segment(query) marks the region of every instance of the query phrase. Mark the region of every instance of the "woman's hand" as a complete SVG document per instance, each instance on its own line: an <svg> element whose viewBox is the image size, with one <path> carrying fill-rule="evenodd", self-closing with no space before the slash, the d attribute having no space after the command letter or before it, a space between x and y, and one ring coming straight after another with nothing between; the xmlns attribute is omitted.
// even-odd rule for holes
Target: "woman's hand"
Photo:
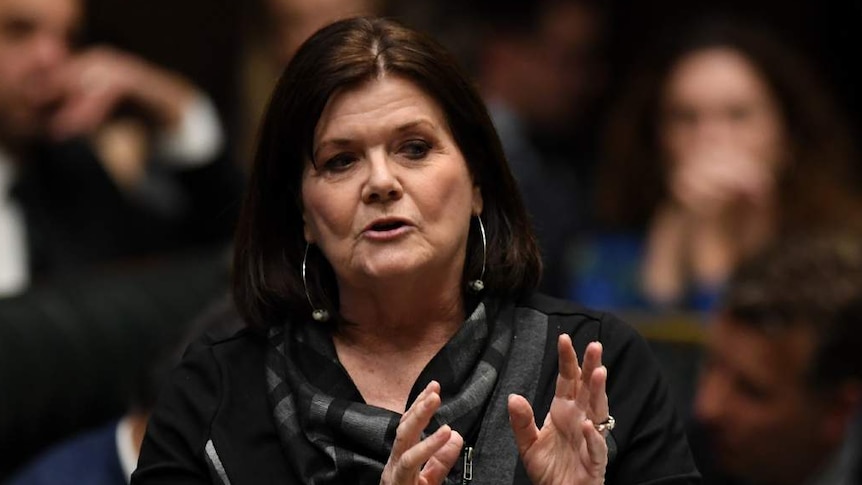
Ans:
<svg viewBox="0 0 862 485"><path fill-rule="evenodd" d="M774 197L774 178L775 164L753 158L743 150L719 144L702 147L686 159L677 162L669 177L668 185L672 196L686 211L700 219L720 217L735 207L739 210L748 210L752 207L762 207Z"/></svg>
<svg viewBox="0 0 862 485"><path fill-rule="evenodd" d="M531 482L537 485L603 484L607 461L607 446L604 435L595 428L594 423L604 422L608 417L608 402L605 390L607 370L601 363L602 346L596 341L587 346L583 369L579 368L576 354L569 336L564 334L558 339L559 371L554 398L541 430L536 426L532 407L526 399L517 395L510 395L508 404L511 422L520 455Z"/></svg>
<svg viewBox="0 0 862 485"><path fill-rule="evenodd" d="M426 428L441 403L439 382L431 381L402 417L396 433L396 437L391 454L381 477L380 485L424 485L441 484L458 459L463 445L463 439L459 433L445 424L424 440L420 440L422 431Z"/></svg>

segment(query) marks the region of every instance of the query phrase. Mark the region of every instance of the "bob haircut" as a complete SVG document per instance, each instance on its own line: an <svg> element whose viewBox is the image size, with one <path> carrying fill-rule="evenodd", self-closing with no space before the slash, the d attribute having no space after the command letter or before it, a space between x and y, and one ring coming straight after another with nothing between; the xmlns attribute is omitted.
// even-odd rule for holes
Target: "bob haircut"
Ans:
<svg viewBox="0 0 862 485"><path fill-rule="evenodd" d="M810 230L813 224L821 224L826 230L846 223L845 211L858 209L858 202L847 182L854 180L852 170L855 152L851 136L834 103L806 63L766 30L737 19L720 17L710 21L697 22L683 35L676 34L662 42L629 79L628 88L611 114L605 140L606 162L599 175L596 204L599 220L610 229L641 230L648 224L658 205L668 196L666 155L661 144L663 94L672 70L686 57L713 49L731 49L747 60L765 83L778 108L783 127L786 158L777 179L778 211L777 228L781 234Z"/></svg>
<svg viewBox="0 0 862 485"><path fill-rule="evenodd" d="M313 133L326 103L335 94L385 76L399 76L416 84L440 105L455 141L465 158L474 183L480 186L483 202L482 216L487 236L487 258L484 295L518 298L534 290L542 272L537 244L518 189L505 158L498 137L481 98L449 54L432 39L390 20L361 17L336 22L318 31L302 45L281 76L266 111L235 241L232 291L239 311L249 325L260 328L311 315L301 275L301 266L306 245L303 232L301 185L305 163L312 158ZM315 245L308 248L307 271L308 292L315 308L326 308L338 323L338 289L334 271ZM467 244L467 254L462 279L465 293L467 280L478 277L482 270L482 245L476 222L472 222Z"/></svg>

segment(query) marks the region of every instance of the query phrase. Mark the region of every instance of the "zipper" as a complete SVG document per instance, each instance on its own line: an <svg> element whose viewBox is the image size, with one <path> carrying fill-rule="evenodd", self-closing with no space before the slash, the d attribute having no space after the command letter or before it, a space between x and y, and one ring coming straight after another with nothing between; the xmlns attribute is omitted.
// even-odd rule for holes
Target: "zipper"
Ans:
<svg viewBox="0 0 862 485"><path fill-rule="evenodd" d="M468 446L464 448L463 459L463 464L462 485L466 485L472 482L473 478L473 447Z"/></svg>

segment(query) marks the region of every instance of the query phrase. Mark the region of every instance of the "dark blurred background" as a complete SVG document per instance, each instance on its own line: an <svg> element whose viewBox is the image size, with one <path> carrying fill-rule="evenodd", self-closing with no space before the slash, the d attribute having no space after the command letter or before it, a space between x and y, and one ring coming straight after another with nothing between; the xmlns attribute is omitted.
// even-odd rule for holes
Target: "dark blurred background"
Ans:
<svg viewBox="0 0 862 485"><path fill-rule="evenodd" d="M728 13L767 25L794 49L803 52L817 67L855 126L862 124L862 93L858 88L862 80L862 2L850 0L817 1L741 0L715 0L694 2L683 0L607 0L594 2L607 11L607 53L608 72L606 98L613 98L623 76L656 38L684 28L696 19ZM181 2L166 0L90 0L87 40L115 44L187 75L211 94L233 130L239 130L241 67L243 63L244 42L270 30L263 0L185 0ZM458 2L451 0L401 0L391 2L383 8L394 16L435 35L440 41L462 53L471 53L469 32L471 21L475 21L474 2ZM513 0L494 2L503 5Z"/></svg>

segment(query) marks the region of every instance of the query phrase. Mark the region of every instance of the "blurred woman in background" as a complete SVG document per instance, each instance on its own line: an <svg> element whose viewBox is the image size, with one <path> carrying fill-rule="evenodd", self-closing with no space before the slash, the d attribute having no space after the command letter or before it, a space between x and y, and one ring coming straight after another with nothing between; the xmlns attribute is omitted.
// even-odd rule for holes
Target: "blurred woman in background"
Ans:
<svg viewBox="0 0 862 485"><path fill-rule="evenodd" d="M634 76L609 125L605 163L599 176L597 208L602 234L582 246L575 256L571 297L588 305L617 309L669 308L708 311L736 263L776 238L803 231L847 225L851 214L862 214L855 188L848 185L854 150L847 130L821 86L814 79L811 69L775 39L743 24L717 23L695 29Z"/></svg>

